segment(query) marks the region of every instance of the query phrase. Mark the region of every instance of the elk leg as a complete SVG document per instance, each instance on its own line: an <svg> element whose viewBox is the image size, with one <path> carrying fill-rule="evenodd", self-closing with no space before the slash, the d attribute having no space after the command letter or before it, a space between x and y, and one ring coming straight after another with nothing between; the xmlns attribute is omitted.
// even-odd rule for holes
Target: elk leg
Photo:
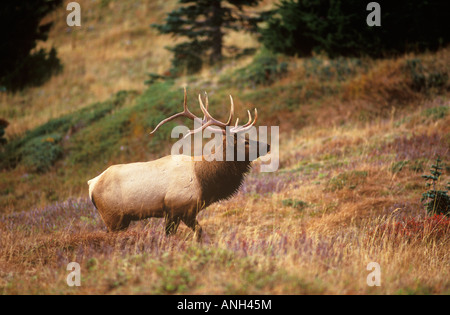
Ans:
<svg viewBox="0 0 450 315"><path fill-rule="evenodd" d="M102 213L100 213L103 220L108 229L108 232L115 232L127 229L131 222L131 218L127 216L117 217L119 216L110 216L102 215Z"/></svg>
<svg viewBox="0 0 450 315"><path fill-rule="evenodd" d="M180 218L178 217L174 217L167 215L166 214L165 221L165 232L167 236L171 235L176 233L179 225L180 223Z"/></svg>
<svg viewBox="0 0 450 315"><path fill-rule="evenodd" d="M126 216L122 218L120 222L116 225L115 230L117 231L126 230L129 226L131 222L131 219Z"/></svg>
<svg viewBox="0 0 450 315"><path fill-rule="evenodd" d="M186 217L182 218L182 221L190 228L194 231L194 239L197 239L195 240L200 241L202 236L202 228L199 224L195 216L191 216L193 217Z"/></svg>

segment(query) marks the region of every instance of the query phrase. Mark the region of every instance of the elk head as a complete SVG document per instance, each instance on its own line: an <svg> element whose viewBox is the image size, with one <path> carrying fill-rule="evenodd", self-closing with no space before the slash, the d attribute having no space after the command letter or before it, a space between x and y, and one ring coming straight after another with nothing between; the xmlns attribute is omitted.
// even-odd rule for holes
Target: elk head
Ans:
<svg viewBox="0 0 450 315"><path fill-rule="evenodd" d="M154 134L161 126L168 122L180 117L184 117L201 123L201 126L188 132L184 137L185 138L195 134L200 133L206 130L213 133L223 135L223 141L222 146L215 149L221 151L223 159L219 160L250 162L256 159L260 156L260 152L267 153L270 149L270 145L257 141L247 134L253 127L257 121L258 115L256 107L254 120L249 110L247 110L248 118L248 122L243 125L238 125L239 119L238 117L233 125L234 111L234 103L231 94L230 99L231 106L228 121L225 123L213 118L209 111L209 103L207 94L205 92L205 107L200 94L198 97L200 108L204 115L203 120L193 114L187 107L187 96L186 89L184 89L184 96L183 111L167 118L160 122L150 134Z"/></svg>

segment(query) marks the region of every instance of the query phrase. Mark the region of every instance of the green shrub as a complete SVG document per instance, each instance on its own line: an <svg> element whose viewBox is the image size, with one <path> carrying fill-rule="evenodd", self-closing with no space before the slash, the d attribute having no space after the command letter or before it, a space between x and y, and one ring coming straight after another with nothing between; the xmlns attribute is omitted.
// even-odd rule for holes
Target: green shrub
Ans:
<svg viewBox="0 0 450 315"><path fill-rule="evenodd" d="M449 107L447 106L436 106L438 107L429 108L424 110L422 113L425 117L429 117L433 119L434 121L445 118L449 111Z"/></svg>
<svg viewBox="0 0 450 315"><path fill-rule="evenodd" d="M415 160L405 160L394 162L392 163L391 167L391 171L393 174L401 172L408 165L408 169L414 172L422 172L424 169L425 159L417 159Z"/></svg>
<svg viewBox="0 0 450 315"><path fill-rule="evenodd" d="M182 267L174 269L167 268L163 266L160 266L157 268L158 280L155 294L169 294L182 293L189 289L189 288L195 280L195 276L194 278L189 271Z"/></svg>
<svg viewBox="0 0 450 315"><path fill-rule="evenodd" d="M31 171L40 172L44 172L48 170L53 164L62 154L62 148L60 142L62 138L60 134L52 134L48 135L37 137L27 142L21 150L21 154L23 157L23 164L27 166Z"/></svg>
<svg viewBox="0 0 450 315"><path fill-rule="evenodd" d="M367 171L350 171L348 172L342 173L334 177L330 180L328 184L328 188L330 191L334 191L344 189L342 188L354 189L360 184L364 183L366 178L368 174Z"/></svg>
<svg viewBox="0 0 450 315"><path fill-rule="evenodd" d="M284 206L291 207L296 209L299 210L304 210L308 205L308 203L301 200L293 199L289 199L291 198L282 200L283 207Z"/></svg>
<svg viewBox="0 0 450 315"><path fill-rule="evenodd" d="M417 173L418 172L423 172L425 167L426 159L422 158L420 159L418 159L410 161L409 169Z"/></svg>
<svg viewBox="0 0 450 315"><path fill-rule="evenodd" d="M243 68L238 70L233 74L233 78L236 78L234 83L244 86L271 85L276 80L281 78L287 73L288 69L288 63L281 61L280 63L278 56L263 49L259 54L255 56L253 62L249 65Z"/></svg>
<svg viewBox="0 0 450 315"><path fill-rule="evenodd" d="M72 137L68 146L69 154L68 159L71 164L77 164L88 165L94 160L109 160L120 152L120 147L126 144L127 140L132 134L133 126L140 126L143 130L151 131L162 120L166 117L182 110L182 106L183 94L181 89L177 91L173 89L173 85L170 81L153 83L141 96L137 98L133 106L118 109L112 114L103 116L94 123L86 126ZM147 143L152 151L160 147L158 146L170 136L170 129L175 125L175 121L164 126L153 135L143 138L143 147Z"/></svg>
<svg viewBox="0 0 450 315"><path fill-rule="evenodd" d="M68 146L70 164L83 164L88 165L95 159L109 158L114 151L119 151L119 141L122 137L127 135L129 120L128 109L123 109L111 115L108 115L99 120L94 124L87 126L72 136Z"/></svg>
<svg viewBox="0 0 450 315"><path fill-rule="evenodd" d="M145 81L144 82L145 85L151 85L154 83L160 81L169 80L173 77L171 75L167 76L166 75L162 75L155 73L147 73L147 74L149 78Z"/></svg>
<svg viewBox="0 0 450 315"><path fill-rule="evenodd" d="M393 174L401 172L405 166L410 162L406 160L407 161L401 161L393 162L391 167L391 171Z"/></svg>
<svg viewBox="0 0 450 315"><path fill-rule="evenodd" d="M122 91L115 94L111 99L101 103L97 103L73 113L58 118L52 119L46 123L27 132L22 137L14 139L5 145L5 150L0 155L0 168L13 168L23 161L26 166L35 171L44 172L62 155L62 148L60 144L61 140L65 135L72 134L76 135L81 130L94 124L116 108L122 105L128 96L135 93ZM44 141L48 138L52 138L54 140ZM44 151L49 150L49 152Z"/></svg>
<svg viewBox="0 0 450 315"><path fill-rule="evenodd" d="M430 171L431 175L421 175L426 181L426 187L430 188L427 192L423 193L421 201L423 202L427 212L430 215L443 214L450 217L450 196L447 194L450 189L450 181L447 185L447 190L438 190L438 183L440 178L442 174L441 170L445 169L441 165L442 160L438 157L435 164L431 165Z"/></svg>
<svg viewBox="0 0 450 315"><path fill-rule="evenodd" d="M444 88L448 80L448 74L442 70L439 70L427 72L424 67L420 59L412 59L406 61L406 68L412 80L411 87L415 90L419 92L426 92L431 89L434 88L440 89Z"/></svg>
<svg viewBox="0 0 450 315"><path fill-rule="evenodd" d="M304 59L304 66L306 73L308 77L315 76L322 80L329 80L336 79L339 81L343 81L352 76L356 73L358 69L362 67L361 59L355 58L343 58L341 57L333 59L327 60L315 57L314 57Z"/></svg>

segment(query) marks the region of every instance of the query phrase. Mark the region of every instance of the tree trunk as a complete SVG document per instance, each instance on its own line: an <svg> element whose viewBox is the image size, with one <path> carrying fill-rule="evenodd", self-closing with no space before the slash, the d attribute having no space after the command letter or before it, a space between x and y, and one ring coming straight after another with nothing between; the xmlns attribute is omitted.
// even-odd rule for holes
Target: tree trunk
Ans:
<svg viewBox="0 0 450 315"><path fill-rule="evenodd" d="M212 13L211 20L212 31L211 38L212 46L211 48L212 50L210 58L210 63L213 64L221 61L222 57L223 35L221 27L223 23L223 10L221 4L221 0L211 0L211 9Z"/></svg>

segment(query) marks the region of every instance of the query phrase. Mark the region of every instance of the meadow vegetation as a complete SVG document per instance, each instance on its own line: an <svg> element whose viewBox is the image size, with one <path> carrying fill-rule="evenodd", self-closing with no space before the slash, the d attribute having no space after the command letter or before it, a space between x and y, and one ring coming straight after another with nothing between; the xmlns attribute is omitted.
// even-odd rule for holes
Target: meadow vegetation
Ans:
<svg viewBox="0 0 450 315"><path fill-rule="evenodd" d="M222 65L204 68L200 74L144 85L148 72L162 72L171 66L164 48L172 39L158 35L148 25L161 22L165 14L173 9L176 1L123 2L115 1L90 1L82 4L85 9L82 29L66 29L64 10L55 11L56 23L49 36L49 44L56 46L65 69L42 86L30 88L18 94L0 94L0 117L11 122L6 131L7 144L0 149L0 293L5 294L130 294L134 293L171 294L450 294L450 218L441 215L429 216L420 198L427 189L423 177L439 155L443 162L440 185L450 181L450 48L444 48L433 53L409 54L385 59L353 58L330 59L320 54L307 58L288 57L269 53L261 49L254 38L234 32L226 38L242 48L257 48L257 55L227 58ZM181 110L184 84L188 87L189 107L200 116L196 100L197 94L207 90L213 115L225 119L228 112L228 93L234 96L238 116L244 117L247 109L258 108L260 125L280 125L280 169L273 173L259 173L258 161L235 197L212 205L198 216L205 235L203 242L195 243L190 229L183 225L174 236L166 237L162 219L150 219L134 223L125 232L109 233L89 199L86 181L102 172L108 165L154 159L170 153L172 122L152 136L147 135L162 118ZM82 287L68 287L66 265L73 260L81 264ZM381 265L381 287L369 287L366 282L368 263L373 261ZM270 8L274 1L263 1L258 9Z"/></svg>

